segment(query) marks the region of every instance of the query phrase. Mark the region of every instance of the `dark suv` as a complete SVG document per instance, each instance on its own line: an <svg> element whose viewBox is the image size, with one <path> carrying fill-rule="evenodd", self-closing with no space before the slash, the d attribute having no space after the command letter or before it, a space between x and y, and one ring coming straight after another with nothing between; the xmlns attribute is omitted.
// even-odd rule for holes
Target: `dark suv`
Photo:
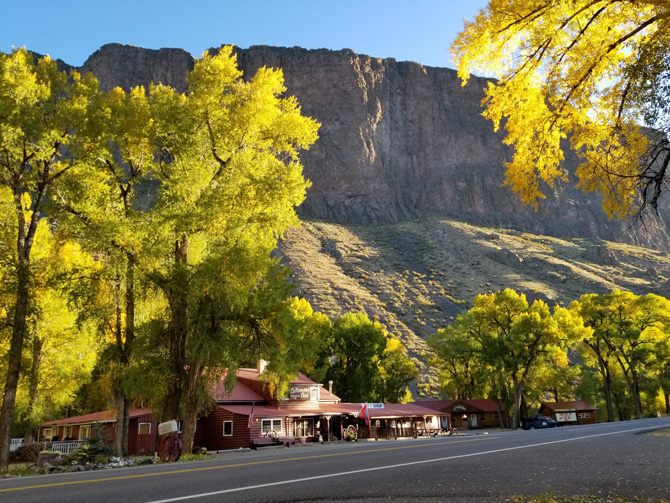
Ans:
<svg viewBox="0 0 670 503"><path fill-rule="evenodd" d="M555 420L548 416L531 416L522 419L522 426L524 430L544 428L554 428L560 425Z"/></svg>

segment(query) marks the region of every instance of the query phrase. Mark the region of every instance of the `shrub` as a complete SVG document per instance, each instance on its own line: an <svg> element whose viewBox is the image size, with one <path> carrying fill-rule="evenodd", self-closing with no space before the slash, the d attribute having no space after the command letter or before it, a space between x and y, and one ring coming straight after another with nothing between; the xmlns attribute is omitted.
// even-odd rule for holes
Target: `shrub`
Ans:
<svg viewBox="0 0 670 503"><path fill-rule="evenodd" d="M88 440L88 444L82 446L73 452L70 459L80 464L84 464L93 463L99 460L99 458L111 456L112 448L108 445L104 444L108 437L104 433L102 426L98 425L94 425L92 429L92 435Z"/></svg>
<svg viewBox="0 0 670 503"><path fill-rule="evenodd" d="M12 463L22 462L35 463L37 460L39 454L44 448L44 443L38 442L34 442L20 446L18 449L17 449L9 454L9 462Z"/></svg>

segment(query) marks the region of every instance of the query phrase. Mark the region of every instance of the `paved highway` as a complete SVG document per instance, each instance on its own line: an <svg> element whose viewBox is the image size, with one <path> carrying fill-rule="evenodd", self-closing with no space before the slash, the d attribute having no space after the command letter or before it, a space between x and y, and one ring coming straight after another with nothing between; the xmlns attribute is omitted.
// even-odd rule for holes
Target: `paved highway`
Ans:
<svg viewBox="0 0 670 503"><path fill-rule="evenodd" d="M530 431L522 431L398 441L345 443L243 453L221 460L0 480L0 502L66 502L71 503L114 502L132 503L203 502L364 501L500 502L513 495L552 492L567 494L615 494L670 499L670 438L650 435L653 430L670 427L670 417L646 420Z"/></svg>

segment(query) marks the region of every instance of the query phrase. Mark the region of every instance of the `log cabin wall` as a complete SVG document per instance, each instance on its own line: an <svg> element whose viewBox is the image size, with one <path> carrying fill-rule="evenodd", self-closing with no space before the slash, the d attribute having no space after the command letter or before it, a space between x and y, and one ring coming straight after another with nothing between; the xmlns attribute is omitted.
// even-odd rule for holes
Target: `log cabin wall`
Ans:
<svg viewBox="0 0 670 503"><path fill-rule="evenodd" d="M233 413L226 410L220 406L215 406L208 416L200 419L197 424L194 446L207 448L207 450L224 450L250 447L252 436L260 436L261 423L254 421L251 430L248 427L248 416ZM228 435L224 436L224 421L232 421L232 435Z"/></svg>

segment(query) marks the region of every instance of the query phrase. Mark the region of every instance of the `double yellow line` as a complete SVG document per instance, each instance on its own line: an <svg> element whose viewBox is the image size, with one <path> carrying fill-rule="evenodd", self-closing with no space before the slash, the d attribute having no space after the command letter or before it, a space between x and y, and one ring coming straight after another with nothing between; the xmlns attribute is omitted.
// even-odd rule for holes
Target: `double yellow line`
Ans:
<svg viewBox="0 0 670 503"><path fill-rule="evenodd" d="M345 456L388 451L420 448L426 445L413 445L389 447L374 449L368 449L353 451L336 453L332 453L281 459L248 462L219 466L192 468L154 473L130 475L73 481L34 485L10 488L4 489L0 489L0 493L45 488L102 482L124 480L170 475L249 466L308 460L341 456ZM434 442L430 442L430 445L451 445L461 443L467 443L490 439L498 437L482 437L482 438Z"/></svg>

